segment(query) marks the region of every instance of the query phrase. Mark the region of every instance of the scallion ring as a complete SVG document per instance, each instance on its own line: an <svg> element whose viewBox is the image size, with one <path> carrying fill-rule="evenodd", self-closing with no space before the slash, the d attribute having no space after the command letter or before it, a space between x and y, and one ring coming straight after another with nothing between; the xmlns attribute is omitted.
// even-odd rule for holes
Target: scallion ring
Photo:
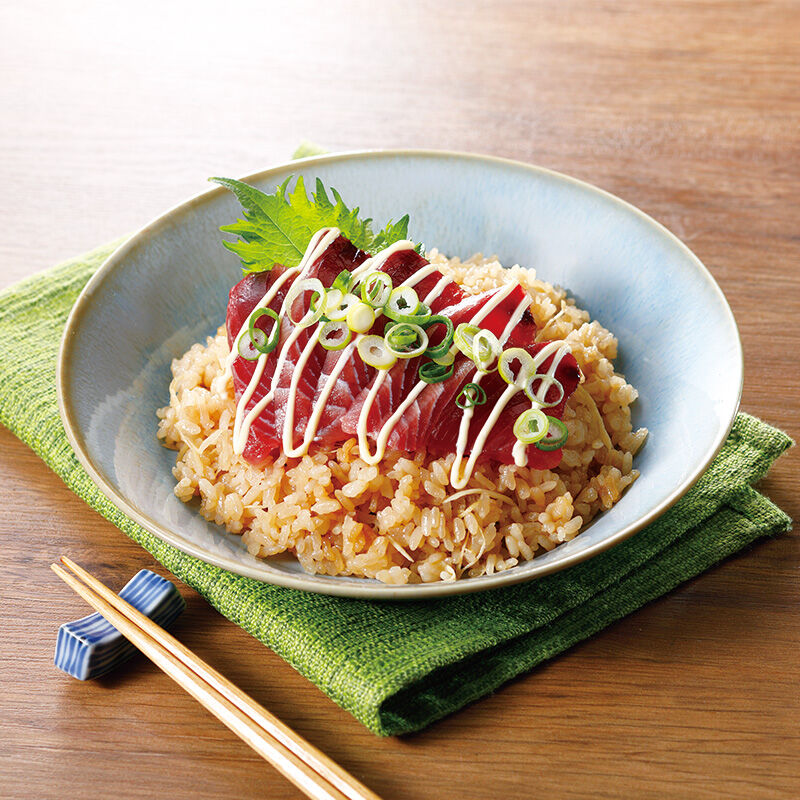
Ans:
<svg viewBox="0 0 800 800"><path fill-rule="evenodd" d="M466 409L478 405L486 403L487 397L485 391L479 384L470 382L466 384L456 398L455 402L458 407L462 409Z"/></svg>
<svg viewBox="0 0 800 800"><path fill-rule="evenodd" d="M495 363L502 353L502 347L498 339L492 332L487 329L482 329L474 335L472 343L472 359L481 372L490 372L494 367Z"/></svg>
<svg viewBox="0 0 800 800"><path fill-rule="evenodd" d="M360 356L365 363L377 369L385 370L389 369L396 363L397 357L389 351L383 338L376 335L368 335L360 338L357 344L357 349Z"/></svg>
<svg viewBox="0 0 800 800"><path fill-rule="evenodd" d="M445 366L449 366L453 364L455 360L455 354L450 350L442 356L438 358L433 359L434 363L439 364Z"/></svg>
<svg viewBox="0 0 800 800"><path fill-rule="evenodd" d="M325 305L323 312L326 316L330 312L334 312L340 305L345 294L340 289L331 288L327 290L325 301Z"/></svg>
<svg viewBox="0 0 800 800"><path fill-rule="evenodd" d="M402 286L392 290L388 300L382 310L386 316L398 322L407 322L421 325L427 322L430 317L430 310L420 302L416 292L412 287Z"/></svg>
<svg viewBox="0 0 800 800"><path fill-rule="evenodd" d="M366 333L371 329L375 321L375 311L367 304L360 301L352 305L347 312L346 319L348 325L354 332L361 333Z"/></svg>
<svg viewBox="0 0 800 800"><path fill-rule="evenodd" d="M448 366L436 363L432 361L427 361L420 366L418 373L420 380L426 383L432 384L444 381L451 377L455 369L452 364Z"/></svg>
<svg viewBox="0 0 800 800"><path fill-rule="evenodd" d="M325 308L325 314L330 321L341 321L345 320L350 309L360 301L356 294L351 293L341 294L341 290L337 290L331 289L328 294L334 294L333 299L326 301Z"/></svg>
<svg viewBox="0 0 800 800"><path fill-rule="evenodd" d="M429 346L424 354L434 360L440 359L446 355L452 346L454 334L454 327L452 322L449 318L442 315L432 315L427 321L424 326L426 332L435 324L445 324L445 333L441 342L436 345Z"/></svg>
<svg viewBox="0 0 800 800"><path fill-rule="evenodd" d="M325 307L326 289L318 278L306 278L292 284L285 301L290 321L298 327L306 327L319 321L323 314ZM296 301L309 291L314 293L309 304L309 310L297 321L291 314Z"/></svg>
<svg viewBox="0 0 800 800"><path fill-rule="evenodd" d="M515 423L513 428L513 432L517 439L525 444L533 444L540 441L547 433L549 426L549 417L537 408L532 408L527 410L520 414Z"/></svg>
<svg viewBox="0 0 800 800"><path fill-rule="evenodd" d="M425 331L418 325L410 323L398 323L388 330L385 336L385 341L389 350L399 358L413 358L424 354L428 347L428 337Z"/></svg>
<svg viewBox="0 0 800 800"><path fill-rule="evenodd" d="M401 328L392 335L393 346L398 347L409 345L415 342L418 338L417 334L413 328ZM391 322L384 328L384 338L388 339L391 330L402 325L412 325L412 323L399 323Z"/></svg>
<svg viewBox="0 0 800 800"><path fill-rule="evenodd" d="M525 387L529 379L535 372L535 366L533 358L526 350L518 347L513 347L503 351L498 362L498 371L501 376L508 384L513 385L521 390ZM521 364L519 370L515 373L512 369L513 361L517 361Z"/></svg>
<svg viewBox="0 0 800 800"><path fill-rule="evenodd" d="M334 280L330 288L341 291L343 295L349 292L352 282L352 273L346 269L340 272Z"/></svg>
<svg viewBox="0 0 800 800"><path fill-rule="evenodd" d="M325 349L335 351L340 350L347 346L351 340L352 335L351 330L345 321L329 321L322 326L319 338L319 342Z"/></svg>
<svg viewBox="0 0 800 800"><path fill-rule="evenodd" d="M256 338L252 338L249 331L245 331L238 339L237 351L239 355L246 360L251 361L255 361L263 354L259 347L263 347L266 343L267 339L266 334L261 329L255 329L254 333Z"/></svg>
<svg viewBox="0 0 800 800"><path fill-rule="evenodd" d="M546 374L534 374L529 377L524 386L523 390L530 400L545 408L558 405L564 397L564 388L560 381L553 376ZM558 396L554 399L550 401L545 400L550 390L555 387L558 391Z"/></svg>
<svg viewBox="0 0 800 800"><path fill-rule="evenodd" d="M273 309L262 307L254 310L250 315L248 322L248 332L252 346L256 350L261 354L269 354L274 350L278 343L280 336L280 319L278 315ZM262 329L255 328L255 324L260 318L265 316L270 317L273 321L273 325L269 335Z"/></svg>
<svg viewBox="0 0 800 800"><path fill-rule="evenodd" d="M461 323L455 328L453 344L468 358L472 359L472 349L474 336L481 330L478 326L467 323Z"/></svg>
<svg viewBox="0 0 800 800"><path fill-rule="evenodd" d="M552 451L560 448L567 442L568 436L568 431L567 427L563 421L555 417L548 415L547 417L549 424L545 437L536 442L536 447L541 450L546 451Z"/></svg>
<svg viewBox="0 0 800 800"><path fill-rule="evenodd" d="M362 301L374 308L381 308L386 305L390 297L393 287L392 279L388 274L379 271L368 274L363 281L360 288Z"/></svg>

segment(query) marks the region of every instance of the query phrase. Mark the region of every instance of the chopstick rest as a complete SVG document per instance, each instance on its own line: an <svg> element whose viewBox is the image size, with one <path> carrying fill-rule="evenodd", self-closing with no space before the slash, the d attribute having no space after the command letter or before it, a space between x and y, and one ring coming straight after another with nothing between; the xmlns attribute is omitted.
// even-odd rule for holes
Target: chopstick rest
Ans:
<svg viewBox="0 0 800 800"><path fill-rule="evenodd" d="M97 612L80 619L62 624L58 632L54 660L55 666L70 675L81 680L96 678L119 666L137 652L137 648ZM185 609L186 603L175 585L168 580L147 569L142 569L119 591L119 596L162 627L167 629Z"/></svg>

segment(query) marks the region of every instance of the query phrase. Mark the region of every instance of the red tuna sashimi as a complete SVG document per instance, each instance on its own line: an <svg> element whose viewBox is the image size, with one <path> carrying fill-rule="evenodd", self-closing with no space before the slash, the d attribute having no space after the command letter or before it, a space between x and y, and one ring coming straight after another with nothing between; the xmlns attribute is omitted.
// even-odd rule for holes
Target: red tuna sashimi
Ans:
<svg viewBox="0 0 800 800"><path fill-rule="evenodd" d="M230 290L226 321L228 343L231 348L235 338L253 310L275 282L279 280L286 270L282 265L277 265L270 271L248 274ZM245 451L247 460L257 465L263 464L272 452L280 443L274 434L274 408L270 403L254 421L250 428ZM257 365L256 361L237 357L232 364L232 370L235 393L237 402L249 384ZM245 411L249 411L268 392L275 365L275 359L267 357L261 378ZM268 307L278 312L294 279L294 275L285 280ZM266 331L271 330L273 320L265 316L256 321L256 327Z"/></svg>
<svg viewBox="0 0 800 800"><path fill-rule="evenodd" d="M290 347L277 387L275 399L264 409L251 426L243 455L246 460L256 465L262 464L281 444L285 408L281 407L288 393L288 387L296 360L291 357L303 350ZM271 271L249 274L231 289L226 322L229 345L256 305L286 270L277 264ZM366 254L356 248L341 235L326 250L304 273L302 277L317 277L328 287L343 269L352 270L366 258ZM237 402L248 385L258 363L237 356L232 367ZM270 356L265 363L263 373L247 406L247 412L270 391L274 371L278 360L277 356ZM296 276L285 281L278 291L274 300L269 303L269 308L278 312ZM281 326L280 340L274 354L278 353L295 327L285 318ZM273 321L263 316L255 325L268 331ZM306 343L314 327L302 331L297 344ZM297 306L295 318L302 316L302 309ZM298 390L298 399L302 404L304 395ZM315 366L312 358L310 365Z"/></svg>
<svg viewBox="0 0 800 800"><path fill-rule="evenodd" d="M461 388L475 373L474 363L459 353L454 364L454 375L446 381L426 385L404 413L392 430L387 445L390 449L410 451L427 447L432 423L441 408L452 406L455 411L461 413L453 401ZM419 383L418 370L423 358L399 360L383 379L367 418L367 431L371 438L376 439L382 427ZM479 324L499 336L507 325L510 318L528 298L521 286L517 286ZM477 295L464 295L459 303L441 308L441 313L449 318L455 326L463 322L470 322L481 309L504 288ZM374 369L369 385L342 420L342 429L348 433L356 433L361 410L375 375ZM529 314L528 321L522 320L518 326L529 327L531 340L536 332Z"/></svg>
<svg viewBox="0 0 800 800"><path fill-rule="evenodd" d="M513 427L518 416L531 407L530 401L524 392L517 392L503 410L493 428L479 457L479 461L491 459L506 463L513 463L513 448L516 443ZM453 402L452 407L442 406L439 410L430 432L428 449L434 453L443 455L455 451L462 417L462 411ZM470 426L468 442L465 453L470 453L483 425L491 413L497 401L508 386L496 371L482 377L480 384L487 396L487 403L475 407ZM562 385L564 392L563 397L557 405L544 409L547 414L561 419L567 400L579 383L580 373L577 363L571 354L566 354L559 363L554 376ZM537 469L548 469L557 466L561 459L561 449L550 451L541 450L533 445L527 447L528 466ZM522 345L533 357L550 342L534 343L530 340ZM540 364L539 371L543 373L551 366L555 353ZM552 386L544 397L549 400L555 400L558 390Z"/></svg>
<svg viewBox="0 0 800 800"><path fill-rule="evenodd" d="M285 341L295 328L288 320L277 351L285 354L281 370L277 378L273 403L275 436L281 442L287 414L291 415L292 442L295 446L299 444L305 431L312 409L319 373L328 351L318 344L313 347L303 368L298 373L298 363L306 346L316 333L318 326L314 325L301 329L298 336L289 346ZM366 259L367 255L358 249L341 234L298 278L318 278L325 287L330 287L340 272L346 269L351 271ZM305 297L297 298L291 311L292 318L299 320L307 310L311 298L308 292ZM293 404L289 405L291 381L297 379L297 386Z"/></svg>
<svg viewBox="0 0 800 800"><path fill-rule="evenodd" d="M338 443L348 438L353 432L342 428L344 416L350 416L354 409L360 409L377 371L363 362L353 345L340 351L330 351L319 374L318 393L322 391L330 375L337 369L341 370L333 386L328 400L325 405L315 440L324 444ZM401 250L392 254L380 268L391 277L393 286L398 287L430 262L413 250ZM458 285L450 281L431 305L434 312L465 295ZM437 270L419 281L414 288L420 298L424 299L444 276ZM388 319L380 315L370 333L382 336Z"/></svg>

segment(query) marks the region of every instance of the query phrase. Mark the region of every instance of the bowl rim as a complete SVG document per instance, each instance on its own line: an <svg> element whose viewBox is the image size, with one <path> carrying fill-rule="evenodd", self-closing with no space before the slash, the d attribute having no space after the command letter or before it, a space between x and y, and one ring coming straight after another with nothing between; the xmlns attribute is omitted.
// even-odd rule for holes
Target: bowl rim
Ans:
<svg viewBox="0 0 800 800"><path fill-rule="evenodd" d="M735 399L726 403L729 419L695 467L669 495L647 512L606 539L557 561L537 566L535 559L499 573L451 582L393 585L362 578L287 573L276 569L267 574L261 569L249 567L223 555L211 553L153 519L116 490L104 472L90 457L67 391L75 332L99 287L108 275L124 261L130 252L173 222L175 214L184 214L226 193L224 187L213 187L173 206L143 226L112 252L83 288L68 317L61 339L56 370L56 383L59 412L68 440L81 464L106 498L141 527L177 549L210 564L243 576L284 587L338 596L377 600L419 600L491 590L533 580L578 564L607 550L641 530L675 504L696 482L721 449L733 425L741 399L743 384L743 352L737 324L727 299L711 273L689 247L663 225L632 204L597 186L553 170L507 158L460 151L425 149L366 149L338 152L281 162L241 178L245 181L267 180L275 174L293 168L300 172L304 167L343 161L405 157L476 161L491 165L511 167L567 183L599 196L652 225L681 250L715 294L735 335L735 359L738 370L738 388Z"/></svg>

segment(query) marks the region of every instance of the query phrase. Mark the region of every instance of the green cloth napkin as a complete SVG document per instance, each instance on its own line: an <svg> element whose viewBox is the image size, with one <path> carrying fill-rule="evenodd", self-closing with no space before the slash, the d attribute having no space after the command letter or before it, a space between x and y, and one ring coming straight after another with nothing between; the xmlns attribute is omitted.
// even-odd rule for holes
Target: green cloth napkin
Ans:
<svg viewBox="0 0 800 800"><path fill-rule="evenodd" d="M131 521L102 495L79 464L65 436L56 405L55 371L60 335L69 310L87 280L113 250L117 242L35 276L0 293L0 421L24 441L63 479L67 486L149 552L179 578L202 594L216 609L279 654L330 697L378 735L395 735L417 730L498 688L505 682L584 639L762 537L786 531L791 520L749 485L764 475L773 461L792 443L785 434L746 414L740 414L722 451L694 488L665 515L630 539L583 564L529 584L437 601L413 603L374 602L336 598L275 587L220 570L172 548Z"/></svg>

